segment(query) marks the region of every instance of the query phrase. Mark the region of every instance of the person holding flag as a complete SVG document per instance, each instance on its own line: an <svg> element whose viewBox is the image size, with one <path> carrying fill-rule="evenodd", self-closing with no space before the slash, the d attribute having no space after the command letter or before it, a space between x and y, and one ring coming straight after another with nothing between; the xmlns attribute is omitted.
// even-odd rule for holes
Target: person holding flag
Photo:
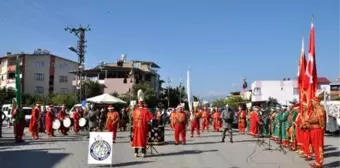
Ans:
<svg viewBox="0 0 340 168"><path fill-rule="evenodd" d="M20 117L18 117L20 112L19 113L20 108L18 108L17 103L15 99L13 99L12 104L12 113L11 111L12 118L14 121L14 128L15 142L18 143L23 142L22 138L23 136L25 124L25 122L24 118Z"/></svg>

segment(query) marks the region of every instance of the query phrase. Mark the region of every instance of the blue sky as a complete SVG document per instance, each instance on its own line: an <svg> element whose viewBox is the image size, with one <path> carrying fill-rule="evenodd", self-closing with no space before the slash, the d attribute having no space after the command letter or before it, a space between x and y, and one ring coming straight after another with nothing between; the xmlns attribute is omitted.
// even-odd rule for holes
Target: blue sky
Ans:
<svg viewBox="0 0 340 168"><path fill-rule="evenodd" d="M153 61L161 66L160 72L163 78L171 77L173 85L178 85L181 77L185 82L187 66L191 66L192 84L193 94L201 96L220 95L241 88L242 77L247 77L249 81L265 79L279 79L296 76L302 36L305 37L307 53L311 16L315 14L316 38L316 56L319 76L325 76L332 80L339 74L339 0L333 0L287 0L283 1L263 0L252 1L226 0L207 1L203 0L171 0L166 1L152 0L135 1L129 0L120 1L114 0L22 0L0 0L0 53L4 54L8 51L15 52L32 52L36 48L45 48L57 55L77 60L77 56L66 48L70 45L76 45L76 37L64 31L66 25L78 26L80 24L91 24L92 31L86 34L88 48L85 60L87 67L92 67L101 61L112 62L119 58L121 54L128 54L128 59Z"/></svg>

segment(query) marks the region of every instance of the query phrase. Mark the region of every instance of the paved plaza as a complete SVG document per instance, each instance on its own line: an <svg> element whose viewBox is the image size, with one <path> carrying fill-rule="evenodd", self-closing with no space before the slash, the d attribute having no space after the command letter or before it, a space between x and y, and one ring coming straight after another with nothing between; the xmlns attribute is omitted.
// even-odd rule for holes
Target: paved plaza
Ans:
<svg viewBox="0 0 340 168"><path fill-rule="evenodd" d="M263 151L267 146L258 146L256 142L258 140L247 135L240 135L235 133L233 145L227 141L227 143L221 143L221 134L212 132L203 132L200 137L191 138L187 135L187 144L175 146L173 140L173 132L167 129L166 134L166 139L167 145L159 146L155 146L159 153L145 158L135 158L129 142L129 132L118 132L118 138L113 147L113 163L112 167L141 168L296 168L305 168L309 167L307 162L296 155L295 152L288 152L285 156L282 152L276 151ZM42 135L41 139L37 141L32 141L26 128L25 135L26 143L18 145L13 143L13 136L12 129L3 127L3 134L4 138L0 139L0 168L19 168L28 167L51 168L64 168L111 167L108 165L95 165L91 166L87 165L88 143L87 139L85 135L75 136L71 134L68 136L61 136L59 133L54 139L47 139L45 135ZM339 137L326 137L325 146L325 167L340 167ZM277 145L273 144L272 148L275 149Z"/></svg>

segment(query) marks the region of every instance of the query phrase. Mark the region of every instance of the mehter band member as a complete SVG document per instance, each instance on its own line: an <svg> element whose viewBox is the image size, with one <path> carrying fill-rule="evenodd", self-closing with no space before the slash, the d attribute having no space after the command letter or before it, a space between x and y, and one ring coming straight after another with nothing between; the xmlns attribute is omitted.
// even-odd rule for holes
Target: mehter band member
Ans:
<svg viewBox="0 0 340 168"><path fill-rule="evenodd" d="M113 143L114 143L116 139L116 135L118 127L118 123L120 119L119 117L119 113L115 110L114 109L114 108L111 104L108 108L109 112L108 110L106 122L106 127L108 130L108 131L113 133L113 138L112 136Z"/></svg>
<svg viewBox="0 0 340 168"><path fill-rule="evenodd" d="M206 131L205 130L209 131L210 114L205 105L203 108L202 117L202 121L203 119L202 124L202 132Z"/></svg>
<svg viewBox="0 0 340 168"><path fill-rule="evenodd" d="M213 115L213 124L214 132L219 132L222 124L221 121L221 113L219 109L218 108L217 106L215 109L215 113Z"/></svg>
<svg viewBox="0 0 340 168"><path fill-rule="evenodd" d="M239 133L241 134L245 134L246 122L246 111L241 107L243 106L239 106L238 117L238 123Z"/></svg>
<svg viewBox="0 0 340 168"><path fill-rule="evenodd" d="M11 114L12 114L12 118L15 119L14 122L14 127L15 141L16 143L23 142L22 138L23 136L25 124L25 120L23 116L19 116L19 111L16 105L16 104L13 103L13 108Z"/></svg>
<svg viewBox="0 0 340 168"><path fill-rule="evenodd" d="M144 108L143 107L143 102L144 98L142 90L139 90L138 93L138 107L134 110L132 114L133 124L133 137L132 146L134 149L135 158L136 157L138 157L138 150L141 149L142 155L140 156L145 157L146 153L147 140L148 128L149 123L151 119L149 112Z"/></svg>
<svg viewBox="0 0 340 168"><path fill-rule="evenodd" d="M54 136L54 131L52 126L55 116L53 110L54 106L53 105L49 105L48 110L47 108L47 112L45 116L45 131L48 137L50 137Z"/></svg>
<svg viewBox="0 0 340 168"><path fill-rule="evenodd" d="M182 139L182 144L185 145L186 143L186 127L188 123L188 118L186 114L182 109L182 106L180 105L178 105L175 117L175 135L174 133L175 139L175 145L178 145L180 143L179 139L180 135Z"/></svg>
<svg viewBox="0 0 340 168"><path fill-rule="evenodd" d="M40 102L37 102L35 107L32 110L31 118L29 128L30 133L31 131L32 137L35 140L39 139L39 134L38 136L39 130L38 131L39 126L39 122L40 108Z"/></svg>
<svg viewBox="0 0 340 168"><path fill-rule="evenodd" d="M193 115L194 115L194 117L192 121L191 122L191 139L194 135L194 131L196 130L197 135L199 138L200 134L200 118L201 114L198 110L197 108L196 108Z"/></svg>
<svg viewBox="0 0 340 168"><path fill-rule="evenodd" d="M324 135L326 119L326 114L324 109L320 104L320 99L316 97L315 96L312 100L312 113L311 115L305 123L307 128L310 130L310 134L311 142L315 157L315 163L310 165L314 168L322 168L323 164L324 156Z"/></svg>
<svg viewBox="0 0 340 168"><path fill-rule="evenodd" d="M62 105L61 110L59 111L57 116L58 120L62 121L66 118L67 114L66 113L66 109L65 105ZM59 129L60 131L63 135L67 135L67 133L69 130L69 128L67 128L62 125L61 125Z"/></svg>
<svg viewBox="0 0 340 168"><path fill-rule="evenodd" d="M74 122L73 127L74 127L73 130L75 134L79 134L79 119L81 118L80 109L82 107L77 107L76 106L75 111L73 114L73 122L74 120L73 124Z"/></svg>

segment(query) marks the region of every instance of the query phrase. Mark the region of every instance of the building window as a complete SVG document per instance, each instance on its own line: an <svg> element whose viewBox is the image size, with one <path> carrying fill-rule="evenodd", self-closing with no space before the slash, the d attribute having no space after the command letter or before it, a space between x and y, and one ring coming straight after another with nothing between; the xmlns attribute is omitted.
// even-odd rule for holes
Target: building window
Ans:
<svg viewBox="0 0 340 168"><path fill-rule="evenodd" d="M294 87L293 89L293 93L294 95L298 95L299 93L299 91L297 87Z"/></svg>
<svg viewBox="0 0 340 168"><path fill-rule="evenodd" d="M340 91L340 85L332 85L330 89L330 91Z"/></svg>
<svg viewBox="0 0 340 168"><path fill-rule="evenodd" d="M35 89L35 93L39 94L43 94L44 92L44 87L40 86L36 86Z"/></svg>
<svg viewBox="0 0 340 168"><path fill-rule="evenodd" d="M43 68L44 66L44 62L42 61L36 61L36 67L39 68Z"/></svg>
<svg viewBox="0 0 340 168"><path fill-rule="evenodd" d="M68 94L68 89L66 88L61 88L60 90L60 94Z"/></svg>
<svg viewBox="0 0 340 168"><path fill-rule="evenodd" d="M60 64L60 69L64 69L62 70L67 69L68 66L65 62L64 64Z"/></svg>
<svg viewBox="0 0 340 168"><path fill-rule="evenodd" d="M259 87L255 87L257 88L254 88L253 94L256 95L261 95L261 88Z"/></svg>
<svg viewBox="0 0 340 168"><path fill-rule="evenodd" d="M39 73L35 73L35 79L38 81L44 81L44 74Z"/></svg>
<svg viewBox="0 0 340 168"><path fill-rule="evenodd" d="M60 76L59 78L59 82L62 83L67 83L68 81L68 76Z"/></svg>

